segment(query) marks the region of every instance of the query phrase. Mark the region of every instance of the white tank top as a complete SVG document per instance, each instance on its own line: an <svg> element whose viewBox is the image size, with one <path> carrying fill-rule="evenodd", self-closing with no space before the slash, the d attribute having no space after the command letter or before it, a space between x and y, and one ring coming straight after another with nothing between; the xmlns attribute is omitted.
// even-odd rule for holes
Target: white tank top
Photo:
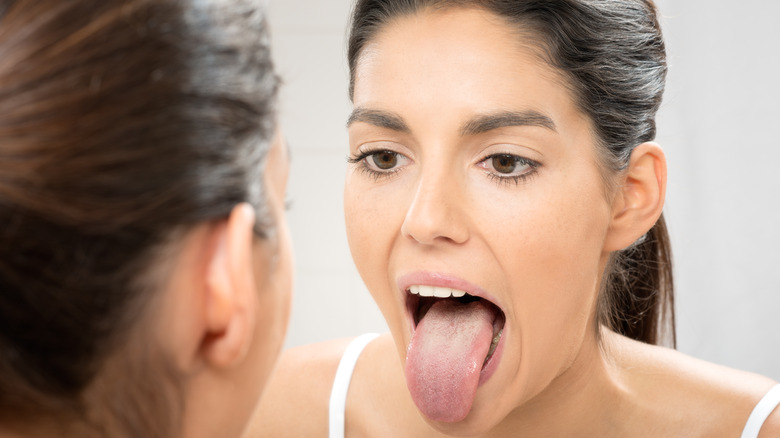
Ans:
<svg viewBox="0 0 780 438"><path fill-rule="evenodd" d="M754 408L747 421L742 433L741 438L757 438L760 430L766 420L780 403L780 383L769 390Z"/></svg>
<svg viewBox="0 0 780 438"><path fill-rule="evenodd" d="M352 341L347 348L339 364L330 396L329 411L329 438L343 438L345 434L345 416L346 400L350 382L356 364L359 357L366 345L379 335L374 333L369 333L360 336ZM769 390L752 411L742 432L741 438L757 438L761 428L768 417L780 403L780 383Z"/></svg>
<svg viewBox="0 0 780 438"><path fill-rule="evenodd" d="M336 437L343 438L345 434L345 416L346 400L349 386L355 366L360 355L367 344L379 335L375 333L368 333L362 335L351 341L344 353L337 369L330 397L329 406L329 438Z"/></svg>

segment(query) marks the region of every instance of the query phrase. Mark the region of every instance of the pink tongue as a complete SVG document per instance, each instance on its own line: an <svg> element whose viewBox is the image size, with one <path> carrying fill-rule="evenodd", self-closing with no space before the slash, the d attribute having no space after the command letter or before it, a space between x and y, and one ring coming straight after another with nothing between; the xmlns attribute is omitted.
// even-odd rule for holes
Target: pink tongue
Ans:
<svg viewBox="0 0 780 438"><path fill-rule="evenodd" d="M477 389L481 370L492 341L494 314L480 300L466 304L450 299L436 301L419 323L412 337L407 353L405 373L408 387L415 403L422 413L432 420L444 422L454 422L463 420L470 411Z"/></svg>

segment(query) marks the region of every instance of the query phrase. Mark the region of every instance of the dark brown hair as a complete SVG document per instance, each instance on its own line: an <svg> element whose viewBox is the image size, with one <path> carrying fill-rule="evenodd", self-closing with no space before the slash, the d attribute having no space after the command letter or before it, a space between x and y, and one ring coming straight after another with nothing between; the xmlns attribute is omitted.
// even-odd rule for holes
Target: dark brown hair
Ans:
<svg viewBox="0 0 780 438"><path fill-rule="evenodd" d="M275 128L274 104L278 81L272 69L265 19L251 0L211 1L187 0L0 0L0 421L51 416L94 422L91 426L98 435L155 437L176 434L181 408L178 395L164 392L163 378L170 380L148 339L131 355L119 361L113 379L101 379L106 361L133 341L130 336L156 289L149 274L172 239L196 224L225 218L236 204L249 201L257 211L256 233L262 237L273 231L262 188L263 161ZM89 418L97 403L108 418ZM103 393L104 400L89 400L88 394Z"/></svg>
<svg viewBox="0 0 780 438"><path fill-rule="evenodd" d="M667 67L664 43L653 2L647 0L357 0L353 12L348 43L348 62L350 70L349 95L353 95L357 62L365 45L388 23L395 19L430 9L461 7L481 8L495 14L517 29L519 35L531 37L541 50L546 61L567 79L576 103L584 114L589 116L600 145L599 154L606 170L612 173L625 169L633 149L640 144L654 139L656 131L655 115L661 103ZM661 343L665 338L674 346L675 340L671 251L664 219L662 215L655 226L639 241L628 249L612 254L599 299L598 323L634 339L653 344Z"/></svg>

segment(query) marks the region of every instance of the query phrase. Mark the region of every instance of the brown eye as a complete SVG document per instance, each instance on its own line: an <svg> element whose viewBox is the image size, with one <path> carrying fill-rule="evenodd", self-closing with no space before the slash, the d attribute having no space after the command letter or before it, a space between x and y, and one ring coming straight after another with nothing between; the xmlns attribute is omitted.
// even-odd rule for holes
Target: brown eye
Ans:
<svg viewBox="0 0 780 438"><path fill-rule="evenodd" d="M517 166L517 157L511 155L504 154L500 155L496 155L492 157L492 166L498 173L507 174L514 172Z"/></svg>
<svg viewBox="0 0 780 438"><path fill-rule="evenodd" d="M388 170L394 168L398 163L398 154L390 151L383 151L372 154L372 158L373 162L379 169L384 170Z"/></svg>

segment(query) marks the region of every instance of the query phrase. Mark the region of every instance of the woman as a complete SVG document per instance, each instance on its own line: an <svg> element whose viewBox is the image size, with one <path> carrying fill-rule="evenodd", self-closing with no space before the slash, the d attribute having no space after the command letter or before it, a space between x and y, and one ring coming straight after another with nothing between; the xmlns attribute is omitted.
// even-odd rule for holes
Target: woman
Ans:
<svg viewBox="0 0 780 438"><path fill-rule="evenodd" d="M282 138L276 130L274 106L278 81L273 71L263 15L254 1L136 0L7 0L0 2L0 296L0 436L147 437L241 436L277 358L288 320L291 279L290 245L283 210L288 164Z"/></svg>
<svg viewBox="0 0 780 438"><path fill-rule="evenodd" d="M345 215L350 246L357 268L390 326L390 335L297 348L286 354L271 384L255 428L261 436L332 436L440 437L445 436L510 437L776 436L780 433L779 388L770 379L705 363L656 345L674 342L670 251L662 214L666 184L666 164L662 149L652 141L666 73L665 48L651 0L555 0L358 0L349 37L350 94L355 108L349 120L349 167L345 185Z"/></svg>

